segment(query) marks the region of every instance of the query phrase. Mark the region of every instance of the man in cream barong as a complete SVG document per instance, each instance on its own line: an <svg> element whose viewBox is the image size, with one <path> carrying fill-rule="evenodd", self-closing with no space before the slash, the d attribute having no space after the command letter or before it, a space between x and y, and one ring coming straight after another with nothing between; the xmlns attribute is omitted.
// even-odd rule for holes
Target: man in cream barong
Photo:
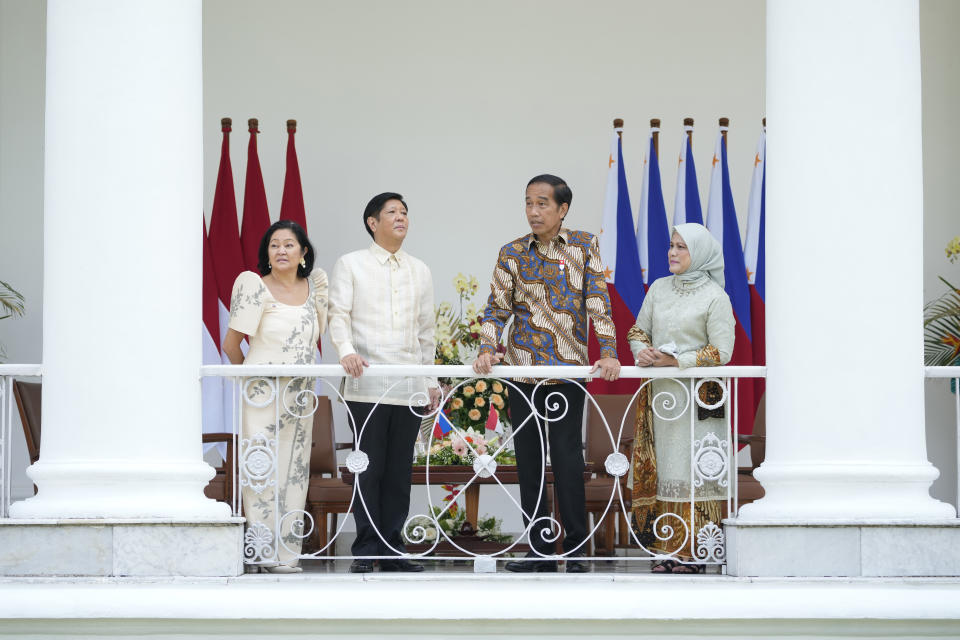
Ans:
<svg viewBox="0 0 960 640"><path fill-rule="evenodd" d="M396 556L404 551L403 528L409 509L413 449L422 418L411 410L411 402L428 397L430 410L437 406L441 394L435 378L398 378L363 376L363 370L371 364L400 364L433 365L435 354L435 324L432 277L428 266L401 249L409 228L408 207L399 193L386 192L372 198L363 212L363 226L374 240L368 248L341 256L332 270L330 289L330 334L341 364L351 378L344 381L343 390L360 450L368 456L368 467L355 476L359 490L352 505L358 535L352 546L351 572L362 573L373 571L374 563L370 556ZM401 558L379 559L380 571L422 572L423 565Z"/></svg>

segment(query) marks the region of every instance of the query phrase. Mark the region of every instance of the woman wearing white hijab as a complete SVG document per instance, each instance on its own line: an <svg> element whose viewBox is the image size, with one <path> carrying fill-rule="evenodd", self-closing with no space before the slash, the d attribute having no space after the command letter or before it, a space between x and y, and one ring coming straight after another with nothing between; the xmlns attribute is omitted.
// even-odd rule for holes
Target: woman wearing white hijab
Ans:
<svg viewBox="0 0 960 640"><path fill-rule="evenodd" d="M720 526L726 497L726 487L706 478L696 489L693 527L691 531L691 446L690 411L695 411L694 439L703 442L711 432L722 442L726 440L726 422L723 412L728 404L708 411L690 399L689 382L669 379L651 381L640 391L633 455L632 509L635 529L645 547L653 553L672 556L651 568L654 573L699 573L704 567L693 562L704 557L697 554L697 533L710 522ZM722 365L730 361L734 345L735 323L732 307L724 288L722 248L705 226L691 223L674 226L668 257L671 276L658 279L649 288L635 324L627 335L637 366L668 366L684 368ZM697 392L705 406L719 403L723 390L715 383L704 383Z"/></svg>

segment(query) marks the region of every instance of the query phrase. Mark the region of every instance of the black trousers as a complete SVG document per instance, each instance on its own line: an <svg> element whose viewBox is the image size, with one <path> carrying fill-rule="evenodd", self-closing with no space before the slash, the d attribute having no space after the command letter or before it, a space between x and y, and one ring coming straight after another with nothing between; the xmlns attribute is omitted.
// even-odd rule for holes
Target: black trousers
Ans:
<svg viewBox="0 0 960 640"><path fill-rule="evenodd" d="M357 535L351 549L353 556L395 555L404 549L402 529L409 512L413 450L421 420L405 405L390 405L348 401L347 405L360 436L359 449L368 455L369 463L368 468L354 478L360 489L353 506ZM381 536L392 546L394 551L381 540Z"/></svg>
<svg viewBox="0 0 960 640"><path fill-rule="evenodd" d="M563 543L564 552L569 552L585 540L588 529L585 509L584 468L582 434L584 391L574 383L565 383L539 386L533 398L534 385L517 382L517 387L527 399L531 398L539 414L549 419L549 449L561 522L566 534ZM528 524L532 515L535 519L549 515L552 505L546 500L545 483L536 514L533 516L542 477L543 451L548 439L543 433L546 422L532 415L526 399L511 394L509 408L513 428L522 506L524 513L524 527ZM553 543L545 541L540 532L548 525L547 521L538 521L530 531L530 544L541 554L551 554ZM565 399L550 398L549 405L558 405L554 411L545 411L548 396L558 391ZM585 547L581 547L577 553L586 552ZM562 419L552 420L562 414Z"/></svg>

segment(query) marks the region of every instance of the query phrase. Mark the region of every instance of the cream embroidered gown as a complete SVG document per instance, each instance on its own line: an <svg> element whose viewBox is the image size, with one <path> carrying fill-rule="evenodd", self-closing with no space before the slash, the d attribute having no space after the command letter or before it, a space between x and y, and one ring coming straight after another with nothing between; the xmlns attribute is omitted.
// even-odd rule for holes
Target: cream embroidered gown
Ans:
<svg viewBox="0 0 960 640"><path fill-rule="evenodd" d="M647 549L691 559L696 548L696 533L710 520L719 526L727 490L718 480L706 480L695 490L696 502L693 528L690 532L691 458L690 411L695 415L694 438L702 441L710 432L726 443L726 417L698 415L697 404L690 395L689 380L680 380L687 388L686 392L674 380L664 379L650 382L640 396L634 445L632 507L638 534ZM719 285L705 274L692 282L684 282L675 276L660 278L649 288L635 324L627 334L634 355L641 349L675 343L679 368L717 366L729 362L734 347L735 321L729 297ZM705 405L717 404L723 391L714 382L701 386L699 394ZM654 522L661 534L669 533L663 526L672 527L673 535L667 540L658 540L653 534ZM723 409L729 411L729 401Z"/></svg>
<svg viewBox="0 0 960 640"><path fill-rule="evenodd" d="M308 487L312 424L314 378L246 378L241 382L242 430L239 454L239 475L246 526L244 557L249 560L296 565L302 542L305 499ZM250 348L243 364L314 364L317 342L326 328L328 294L327 278L324 270L317 268L308 277L309 293L303 305L288 305L275 300L258 274L249 271L241 273L234 283L231 300L229 327L249 336ZM279 546L275 535L278 517L281 533ZM275 384L279 393L280 403L276 402Z"/></svg>

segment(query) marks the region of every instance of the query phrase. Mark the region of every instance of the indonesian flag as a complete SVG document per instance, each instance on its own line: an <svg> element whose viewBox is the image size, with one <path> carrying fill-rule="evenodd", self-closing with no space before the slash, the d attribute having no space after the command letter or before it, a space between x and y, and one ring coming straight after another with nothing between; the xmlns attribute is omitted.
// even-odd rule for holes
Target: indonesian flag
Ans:
<svg viewBox="0 0 960 640"><path fill-rule="evenodd" d="M734 349L730 365L751 366L753 361L750 303L750 296L740 234L733 200L728 167L726 141L723 134L728 128L721 125L716 141L711 179L710 198L708 204L707 227L723 247L725 289L731 301L736 321ZM754 396L754 386L751 380L738 383L738 399L737 412L740 434L751 434L755 409Z"/></svg>
<svg viewBox="0 0 960 640"><path fill-rule="evenodd" d="M286 172L281 204L280 219L285 219L297 222L306 232L307 226L301 180L295 144L296 120L287 120L288 142L286 156Z"/></svg>
<svg viewBox="0 0 960 640"><path fill-rule="evenodd" d="M485 425L486 430L494 432L502 435L504 432L503 426L499 420L499 413L496 407L491 404L489 408L488 416Z"/></svg>
<svg viewBox="0 0 960 640"><path fill-rule="evenodd" d="M692 149L691 134L693 130L693 125L685 125L679 157L675 198L675 209L673 219L673 226L690 222L694 223L703 224L702 212L697 177Z"/></svg>
<svg viewBox="0 0 960 640"><path fill-rule="evenodd" d="M301 180L295 144L295 138L297 122L293 118L287 121L288 142L286 156L286 171L281 206L280 219L290 220L299 224L307 233L307 226ZM318 340L317 347L317 362L322 355L322 341ZM319 392L320 386L319 379L316 386Z"/></svg>
<svg viewBox="0 0 960 640"><path fill-rule="evenodd" d="M617 336L618 359L623 363L633 363L634 359L625 336L634 323L645 295L643 279L623 161L621 133L623 126L616 126L610 145L607 182L599 244L612 310L612 314ZM589 391L594 394L632 394L639 386L640 379L621 379L611 383L598 378L590 382ZM600 347L594 335L590 331L588 351L591 364L600 358Z"/></svg>
<svg viewBox="0 0 960 640"><path fill-rule="evenodd" d="M765 182L765 128L763 126L756 150L748 206L747 236L744 254L750 297L753 357L755 365L765 365ZM765 380L759 377L755 382L756 403L758 403L765 389Z"/></svg>
<svg viewBox="0 0 960 640"><path fill-rule="evenodd" d="M207 365L221 364L217 290L205 219L203 223L202 323L202 364ZM218 377L202 377L202 433L221 433L230 431L230 425L223 423L223 388L222 379ZM204 453L216 445L222 458L226 459L226 443L210 443L204 445Z"/></svg>
<svg viewBox="0 0 960 640"><path fill-rule="evenodd" d="M270 225L266 194L257 150L258 120L252 117L248 122L249 137L242 222L241 227L241 241L245 268L258 273L258 253L262 238Z"/></svg>
<svg viewBox="0 0 960 640"><path fill-rule="evenodd" d="M653 134L660 130L651 126L647 155L645 159L640 205L638 213L636 240L646 290L657 279L670 275L668 255L670 238L662 189L658 156Z"/></svg>
<svg viewBox="0 0 960 640"><path fill-rule="evenodd" d="M229 308L233 284L239 274L244 271L244 262L237 220L237 213L232 170L229 151L229 134L231 130L231 120L225 117L222 121L223 137L220 162L208 236L218 299L219 343L221 350L229 319ZM224 421L231 425L234 409L231 394L224 392ZM229 359L221 352L221 361L225 364L230 364Z"/></svg>

